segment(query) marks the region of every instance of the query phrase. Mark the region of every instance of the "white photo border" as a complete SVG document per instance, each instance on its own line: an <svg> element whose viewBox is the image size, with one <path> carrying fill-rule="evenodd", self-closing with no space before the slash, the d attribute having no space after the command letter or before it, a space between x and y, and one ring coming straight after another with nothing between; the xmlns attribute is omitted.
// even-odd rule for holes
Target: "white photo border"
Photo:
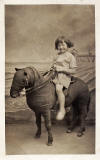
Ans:
<svg viewBox="0 0 100 160"><path fill-rule="evenodd" d="M54 160L99 160L100 158L100 136L99 138L100 132L100 115L99 117L100 111L99 103L100 95L100 70L99 72L100 64L100 4L99 0L93 1L95 0L46 0L48 1L44 0L0 0L0 159L9 160L51 160L51 159ZM9 156L5 154L5 19L5 5L9 5L10 4L14 5L19 4L21 5L26 4L50 4L79 4L81 5L88 4L86 5L91 4L95 5L95 36L96 54L96 142L95 149L96 153L92 155L74 155L76 154L70 155L9 155Z"/></svg>

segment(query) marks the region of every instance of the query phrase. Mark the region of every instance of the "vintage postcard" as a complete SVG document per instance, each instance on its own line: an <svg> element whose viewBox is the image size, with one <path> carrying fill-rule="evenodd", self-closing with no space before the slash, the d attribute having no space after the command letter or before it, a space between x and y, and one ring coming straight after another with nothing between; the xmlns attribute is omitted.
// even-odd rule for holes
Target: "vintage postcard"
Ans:
<svg viewBox="0 0 100 160"><path fill-rule="evenodd" d="M3 100L1 108L2 127L2 131L0 136L3 146L1 156L7 159L12 158L18 160L17 156L23 160L27 158L34 159L66 159L70 160L75 159L87 160L98 159L97 155L100 151L99 139L98 139L100 125L99 124L98 114L99 112L97 102L99 91L96 88L96 74L98 70L96 66L99 65L98 47L99 43L99 31L97 22L99 18L99 11L98 6L95 1L90 0L70 1L49 2L41 1L37 3L32 1L19 1L8 1L1 1L1 14L2 12L1 21L2 27L0 40L2 45L1 50L2 54L1 59L1 84L1 96Z"/></svg>

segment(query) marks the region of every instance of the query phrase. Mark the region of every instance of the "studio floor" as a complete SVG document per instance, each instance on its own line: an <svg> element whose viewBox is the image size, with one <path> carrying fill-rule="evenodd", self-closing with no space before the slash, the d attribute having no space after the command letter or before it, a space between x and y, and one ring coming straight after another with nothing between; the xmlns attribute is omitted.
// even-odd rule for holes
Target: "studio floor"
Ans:
<svg viewBox="0 0 100 160"><path fill-rule="evenodd" d="M94 125L90 125L86 126L86 131L82 137L77 137L77 128L71 133L70 134L66 133L66 128L65 124L62 124L58 123L54 125L52 125L52 130L54 141L52 146L48 146L46 145L47 141L47 133L43 123L42 126L42 134L40 138L39 139L35 139L34 137L36 130L36 125L32 123L18 123L14 124L6 124L6 154L9 155L14 155L33 154L94 154L95 152L95 127Z"/></svg>

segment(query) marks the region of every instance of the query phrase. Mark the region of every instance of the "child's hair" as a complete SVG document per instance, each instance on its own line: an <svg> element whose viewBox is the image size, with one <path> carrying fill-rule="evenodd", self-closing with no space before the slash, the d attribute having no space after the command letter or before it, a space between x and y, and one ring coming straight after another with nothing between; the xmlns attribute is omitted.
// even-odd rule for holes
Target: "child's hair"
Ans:
<svg viewBox="0 0 100 160"><path fill-rule="evenodd" d="M56 39L55 44L55 49L58 49L58 44L64 42L67 44L68 48L70 48L74 46L74 45L71 41L67 39L63 36L60 36Z"/></svg>

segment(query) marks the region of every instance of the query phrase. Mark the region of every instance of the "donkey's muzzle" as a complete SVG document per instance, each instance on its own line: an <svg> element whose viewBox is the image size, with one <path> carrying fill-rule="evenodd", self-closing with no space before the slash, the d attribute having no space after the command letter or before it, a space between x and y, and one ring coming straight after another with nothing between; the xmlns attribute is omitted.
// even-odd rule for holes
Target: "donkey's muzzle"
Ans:
<svg viewBox="0 0 100 160"><path fill-rule="evenodd" d="M15 91L11 88L10 92L10 96L13 98L15 98L19 96L20 96L19 92Z"/></svg>

